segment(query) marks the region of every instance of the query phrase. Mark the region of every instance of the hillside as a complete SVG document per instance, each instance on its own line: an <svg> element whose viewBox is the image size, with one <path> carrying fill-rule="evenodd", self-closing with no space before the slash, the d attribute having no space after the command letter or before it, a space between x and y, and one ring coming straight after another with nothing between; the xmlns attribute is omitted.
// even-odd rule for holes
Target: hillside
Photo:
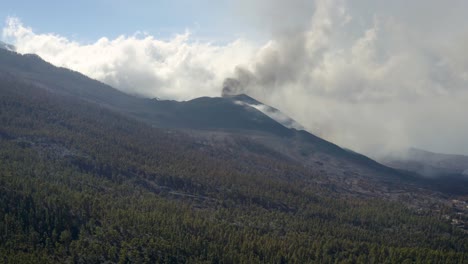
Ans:
<svg viewBox="0 0 468 264"><path fill-rule="evenodd" d="M154 127L183 130L193 134L194 130L199 131L204 131L202 138L218 132L236 136L240 135L253 137L264 136L274 136L274 140L290 140L300 144L311 145L312 150L305 148L301 149L302 154L299 162L304 162L303 158L311 155L305 155L309 152L318 153L320 157L324 156L345 159L340 163L346 163L358 161L364 163L365 167L373 166L378 169L372 173L379 175L386 172L397 173L390 169L379 165L361 155L350 152L306 132L288 128L251 106L260 104L259 102L245 95L216 98L205 97L183 102L139 98L125 94L111 87L64 68L57 68L46 62L36 55L21 55L0 49L0 72L10 77L19 79L23 82L39 87L53 93L97 104L102 107L142 121ZM243 105L237 102L242 102L250 105ZM319 159L312 162L324 162ZM272 108L276 113L280 111ZM274 147L270 145L266 147Z"/></svg>
<svg viewBox="0 0 468 264"><path fill-rule="evenodd" d="M181 103L136 98L123 94L112 88L65 69L56 68L34 56L22 56L12 53L1 53L0 68L0 227L0 255L9 263L104 263L185 263L374 263L416 261L427 263L463 263L467 259L468 239L463 230L454 227L444 217L453 213L444 201L444 195L359 154L352 153L303 131L288 129L257 110L236 104L230 98L203 98ZM436 204L438 214L429 207L412 209L413 202L403 203L405 199L421 200L418 205Z"/></svg>

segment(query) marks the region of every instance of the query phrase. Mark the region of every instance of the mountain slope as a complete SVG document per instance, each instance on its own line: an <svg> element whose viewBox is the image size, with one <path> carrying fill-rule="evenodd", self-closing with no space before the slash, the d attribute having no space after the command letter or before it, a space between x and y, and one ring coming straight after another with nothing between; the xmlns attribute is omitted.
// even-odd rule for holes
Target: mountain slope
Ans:
<svg viewBox="0 0 468 264"><path fill-rule="evenodd" d="M362 160L361 155L355 155L306 132L288 128L251 106L260 104L259 102L245 95L217 98L200 98L185 102L167 101L144 99L128 95L116 90L111 87L90 79L78 73L52 66L35 55L22 55L0 50L0 73L9 74L53 92L75 97L104 106L132 117L135 117L156 127L167 128L213 130L260 134L271 134L282 137L294 138L311 143L314 142L315 151L330 152L331 155L339 154L344 157L352 157L357 160ZM251 105L242 105L237 102L241 101ZM280 112L275 109L275 113ZM382 165L382 169L387 170Z"/></svg>
<svg viewBox="0 0 468 264"><path fill-rule="evenodd" d="M55 67L35 55L22 55L5 50L0 50L0 74L6 77L15 78L51 92L96 104L159 128L182 130L200 138L194 140L209 142L214 134L224 135L220 138L241 136L266 149L281 153L290 160L300 164L305 164L316 173L325 173L338 184L345 182L362 182L354 189L362 193L369 194L369 187L377 185L381 193L393 196L394 191L389 191L388 186L409 192L422 187L446 192L451 190L446 188L440 189L438 185L410 173L401 172L382 165L360 154L345 150L331 143L317 137L307 132L289 128L295 121L281 114L278 110L265 105L246 95L232 95L219 98L199 98L184 102L158 100L141 98L125 94L109 86L67 69ZM277 117L281 115L282 123L270 117L258 109ZM368 180L373 183L369 186L364 180ZM364 190L362 185L368 185ZM216 145L220 142L211 142ZM348 183L345 188L350 188Z"/></svg>
<svg viewBox="0 0 468 264"><path fill-rule="evenodd" d="M394 175L394 171L358 154L352 153L303 131L290 130L253 108L247 108L228 98L201 98L186 102L156 101L128 96L76 73L54 67L35 57L7 53L12 63L0 59L0 231L0 254L7 262L60 263L68 262L95 263L109 262L190 263L321 263L350 262L401 263L405 261L463 263L468 245L466 234L460 229L454 228L445 217L464 220L449 208L443 195ZM421 207L414 211L401 204L414 205L416 200Z"/></svg>
<svg viewBox="0 0 468 264"><path fill-rule="evenodd" d="M468 242L463 233L445 222L426 214L419 214L395 203L351 197L336 191L325 175L316 175L300 164L290 161L280 153L265 148L243 137L231 137L221 145L201 144L185 133L157 129L88 101L52 92L18 79L1 77L0 83L0 180L2 191L0 195L0 228L7 231L0 234L0 254L8 261L44 263L83 262L87 263L114 262L194 263L198 262L255 263L357 261L371 258L378 262L400 263L407 259L426 261L436 259L448 263L462 261Z"/></svg>

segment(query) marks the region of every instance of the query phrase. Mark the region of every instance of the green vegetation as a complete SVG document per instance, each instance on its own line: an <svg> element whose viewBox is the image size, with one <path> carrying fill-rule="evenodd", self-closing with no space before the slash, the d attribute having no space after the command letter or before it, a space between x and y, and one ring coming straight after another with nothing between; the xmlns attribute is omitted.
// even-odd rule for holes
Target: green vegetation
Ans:
<svg viewBox="0 0 468 264"><path fill-rule="evenodd" d="M346 197L333 191L333 186L319 184L324 176L311 174L303 166L283 159L279 153L266 152L252 142L240 138L221 147L199 144L183 133L156 129L93 104L50 92L3 75L0 85L0 260L9 263L142 263L432 263L468 263L468 239L465 233L430 215L418 214L397 203Z"/></svg>

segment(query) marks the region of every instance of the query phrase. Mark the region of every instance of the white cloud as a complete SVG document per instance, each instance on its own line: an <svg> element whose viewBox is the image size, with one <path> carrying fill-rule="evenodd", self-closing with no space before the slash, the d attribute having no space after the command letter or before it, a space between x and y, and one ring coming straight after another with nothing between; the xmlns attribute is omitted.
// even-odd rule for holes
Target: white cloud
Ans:
<svg viewBox="0 0 468 264"><path fill-rule="evenodd" d="M19 53L35 53L52 64L72 69L109 84L125 92L146 96L184 100L202 96L219 96L222 82L224 77L231 73L235 66L249 62L256 48L247 41L237 40L225 45L217 45L193 41L189 32L175 36L169 40L159 40L149 35L122 36L111 40L104 37L91 44L82 44L54 34L37 34L31 28L24 26L18 18L8 18L3 31L3 37L12 40Z"/></svg>

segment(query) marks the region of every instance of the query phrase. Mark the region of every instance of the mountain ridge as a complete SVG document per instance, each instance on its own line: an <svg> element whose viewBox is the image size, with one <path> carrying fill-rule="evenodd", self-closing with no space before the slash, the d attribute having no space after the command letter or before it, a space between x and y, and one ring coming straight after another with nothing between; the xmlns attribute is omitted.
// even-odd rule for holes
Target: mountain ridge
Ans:
<svg viewBox="0 0 468 264"><path fill-rule="evenodd" d="M349 164L338 170L333 167L328 167L339 180L348 169L360 171L368 178L377 177L401 179L407 178L410 182L414 182L414 175L398 171L380 164L364 155L347 151L336 145L320 138L306 131L288 128L251 105L264 105L246 94L226 94L222 97L203 97L181 102L165 100L158 100L134 97L119 91L110 86L91 79L79 73L51 65L36 55L22 55L6 50L0 50L0 70L14 75L21 79L55 92L78 98L107 107L112 110L143 121L155 127L190 131L195 130L219 132L225 131L235 135L239 132L252 140L260 140L268 147L272 147L281 152L287 147L287 143L276 144L283 139L298 146L289 156L299 162L304 162L308 164L322 164L335 159L337 164ZM272 140L268 135L278 136L278 140ZM242 105L237 102L242 101L250 105ZM319 170L316 165L311 166ZM303 144L308 147L299 147Z"/></svg>

